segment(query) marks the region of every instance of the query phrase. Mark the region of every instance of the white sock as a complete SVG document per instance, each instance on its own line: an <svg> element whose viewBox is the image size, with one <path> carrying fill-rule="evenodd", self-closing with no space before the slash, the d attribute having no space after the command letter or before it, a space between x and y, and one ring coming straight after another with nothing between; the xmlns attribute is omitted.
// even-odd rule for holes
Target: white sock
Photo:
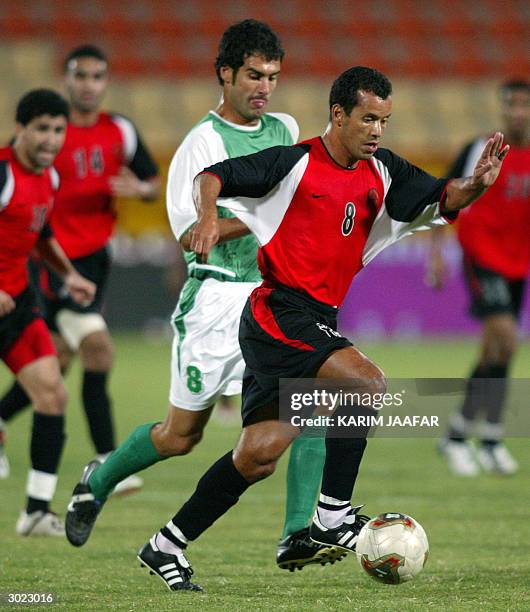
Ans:
<svg viewBox="0 0 530 612"><path fill-rule="evenodd" d="M155 537L155 541L156 545L160 551L169 554L174 555L178 555L182 553L182 549L175 544L158 531Z"/></svg>
<svg viewBox="0 0 530 612"><path fill-rule="evenodd" d="M351 505L350 501L341 500L320 494L317 509L318 517L323 526L332 529L339 527L343 523L344 519L351 509Z"/></svg>
<svg viewBox="0 0 530 612"><path fill-rule="evenodd" d="M51 501L54 495L58 478L57 474L52 474L44 472L38 470L30 469L28 475L26 492L28 496L38 500Z"/></svg>
<svg viewBox="0 0 530 612"><path fill-rule="evenodd" d="M450 427L453 431L455 433L465 438L470 436L473 432L475 424L473 420L469 420L464 417L461 412L457 411L450 416L449 423Z"/></svg>
<svg viewBox="0 0 530 612"><path fill-rule="evenodd" d="M479 435L482 440L494 440L498 442L502 440L504 432L503 431L503 425L500 423L491 423L486 421L481 424L479 431Z"/></svg>

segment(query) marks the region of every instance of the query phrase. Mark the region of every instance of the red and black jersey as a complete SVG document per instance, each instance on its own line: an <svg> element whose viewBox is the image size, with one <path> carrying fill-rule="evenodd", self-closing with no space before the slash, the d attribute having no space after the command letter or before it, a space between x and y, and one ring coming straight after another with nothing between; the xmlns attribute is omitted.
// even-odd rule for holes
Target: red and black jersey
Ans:
<svg viewBox="0 0 530 612"><path fill-rule="evenodd" d="M482 267L496 272L511 280L518 280L526 277L530 267L530 147L511 147L496 181L480 199L461 212L458 225L458 238L467 257ZM471 175L488 138L480 138L464 147L448 174L453 177L458 177Z"/></svg>
<svg viewBox="0 0 530 612"><path fill-rule="evenodd" d="M54 168L48 168L39 175L28 169L19 162L12 147L0 148L0 244L0 289L14 297L20 294L28 285L27 261L38 239L51 236L50 227L46 224L52 209L55 193L59 183L59 178Z"/></svg>
<svg viewBox="0 0 530 612"><path fill-rule="evenodd" d="M446 179L436 179L388 150L380 148L372 159L359 161L355 169L347 169L336 163L329 154L321 138L314 138L297 145L273 147L249 156L229 159L209 167L204 171L217 175L222 183L219 205L228 208L245 223L256 236L260 245L258 261L265 283L281 284L302 292L321 302L334 307L340 306L354 276L385 247L414 232L448 222L440 216L439 207L445 193Z"/></svg>
<svg viewBox="0 0 530 612"><path fill-rule="evenodd" d="M93 126L82 127L71 124L67 126L65 142L54 163L62 181L51 222L54 234L70 259L88 255L102 248L112 236L116 218L109 178L118 174L122 166L127 165L141 181L156 176L158 172L156 165L143 143L134 125L126 118L115 114L101 113Z"/></svg>

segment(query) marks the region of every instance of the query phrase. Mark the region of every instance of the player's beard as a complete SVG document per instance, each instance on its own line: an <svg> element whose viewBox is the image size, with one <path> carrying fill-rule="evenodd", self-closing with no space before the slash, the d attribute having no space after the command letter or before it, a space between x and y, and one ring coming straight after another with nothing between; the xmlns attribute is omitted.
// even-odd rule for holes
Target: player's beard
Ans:
<svg viewBox="0 0 530 612"><path fill-rule="evenodd" d="M72 107L77 111L84 114L89 113L95 112L98 110L99 104L98 102L84 102L79 100L72 103Z"/></svg>
<svg viewBox="0 0 530 612"><path fill-rule="evenodd" d="M28 156L35 170L44 170L52 165L56 155L57 151L53 153L47 152L48 154L44 157L39 154L43 152L41 149L37 149L34 153L30 154L28 152Z"/></svg>
<svg viewBox="0 0 530 612"><path fill-rule="evenodd" d="M84 114L88 113L97 112L101 104L103 98L103 94L95 94L85 99L84 99L82 95L71 95L71 105L76 111Z"/></svg>
<svg viewBox="0 0 530 612"><path fill-rule="evenodd" d="M260 119L265 114L267 103L260 108L254 108L249 104L246 108L244 113L241 113L247 121L256 121Z"/></svg>

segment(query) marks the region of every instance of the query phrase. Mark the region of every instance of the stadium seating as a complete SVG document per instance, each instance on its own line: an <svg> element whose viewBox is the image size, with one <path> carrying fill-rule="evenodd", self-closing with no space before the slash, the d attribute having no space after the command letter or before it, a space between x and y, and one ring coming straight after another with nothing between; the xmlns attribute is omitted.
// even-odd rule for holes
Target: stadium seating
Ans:
<svg viewBox="0 0 530 612"><path fill-rule="evenodd" d="M327 119L326 102L332 79L342 70L354 64L372 65L388 73L394 84L396 109L385 138L386 144L435 173L443 173L449 158L467 140L486 126L497 126L496 86L503 78L530 74L529 34L530 12L526 0L481 0L480 4L456 0L271 0L263 4L248 0L101 0L30 0L1 0L0 5L0 49L4 87L0 91L0 139L5 143L12 135L13 102L30 87L60 83L61 63L67 51L81 43L94 42L102 46L110 58L113 80L105 105L134 118L165 168L176 145L207 108L215 107L219 92L214 86L213 64L220 34L231 23L249 16L266 21L281 34L287 53L280 86L270 108L291 113L300 122L302 139L320 132ZM165 218L161 201L155 226L161 225ZM143 219L136 209L131 217Z"/></svg>
<svg viewBox="0 0 530 612"><path fill-rule="evenodd" d="M264 19L279 31L289 52L289 62L285 65L290 74L323 76L333 74L341 67L355 63L373 64L395 76L422 78L426 76L499 77L508 69L525 75L530 69L528 46L530 12L525 0L483 0L479 3L448 0L377 0L354 2L343 0L274 0L260 4L246 0L138 0L131 2L123 0L86 2L82 0L33 0L29 2L3 0L0 9L0 27L4 37L53 39L60 52L71 46L71 40L93 40L119 51L114 68L125 76L144 74L174 76L205 74L210 71L212 54L220 34L229 23L248 16Z"/></svg>

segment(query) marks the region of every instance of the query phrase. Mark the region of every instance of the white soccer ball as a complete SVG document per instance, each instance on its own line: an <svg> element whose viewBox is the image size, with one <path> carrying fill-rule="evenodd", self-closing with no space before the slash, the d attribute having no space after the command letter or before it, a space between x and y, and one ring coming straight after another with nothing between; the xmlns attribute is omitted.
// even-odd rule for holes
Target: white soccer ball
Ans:
<svg viewBox="0 0 530 612"><path fill-rule="evenodd" d="M398 584L412 579L421 572L427 560L429 550L427 536L422 526L414 519L407 515L399 513L384 513L370 520L360 531L356 545L356 552L359 563L366 573L378 581L388 584Z"/></svg>

